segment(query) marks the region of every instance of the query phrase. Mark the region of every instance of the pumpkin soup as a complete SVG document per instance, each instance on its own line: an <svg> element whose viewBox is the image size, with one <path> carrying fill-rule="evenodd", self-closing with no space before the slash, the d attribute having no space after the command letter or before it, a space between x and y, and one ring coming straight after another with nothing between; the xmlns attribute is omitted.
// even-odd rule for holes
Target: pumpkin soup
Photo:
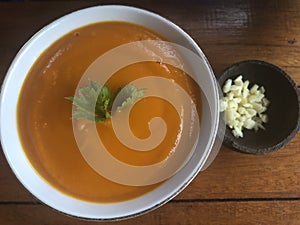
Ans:
<svg viewBox="0 0 300 225"><path fill-rule="evenodd" d="M144 40L164 40L161 36L146 28L133 24L121 22L104 22L94 24L77 29L58 40L45 51L37 60L31 69L22 88L18 104L18 125L19 133L25 153L33 166L46 181L59 190L73 197L87 201L96 202L115 202L128 200L142 195L156 188L161 183L145 186L132 186L116 183L105 178L92 169L84 159L79 150L74 136L72 124L72 104L64 98L73 95L83 74L94 60L109 50L126 43ZM136 166L150 165L164 160L170 155L177 142L178 135L182 126L180 118L173 106L165 100L155 97L145 97L136 103L130 113L129 123L132 131L138 138L145 139L150 135L147 124L153 117L159 117L164 120L168 129L164 140L156 147L149 151L136 151L127 147L119 141L114 132L110 118L96 124L98 135L112 156L125 163ZM191 97L195 103L199 114L201 110L201 92L196 82L181 70L173 66L159 62L140 62L124 67L112 75L105 85L114 93L134 80L147 76L157 76L172 80L182 87ZM83 125L78 122L79 129Z"/></svg>

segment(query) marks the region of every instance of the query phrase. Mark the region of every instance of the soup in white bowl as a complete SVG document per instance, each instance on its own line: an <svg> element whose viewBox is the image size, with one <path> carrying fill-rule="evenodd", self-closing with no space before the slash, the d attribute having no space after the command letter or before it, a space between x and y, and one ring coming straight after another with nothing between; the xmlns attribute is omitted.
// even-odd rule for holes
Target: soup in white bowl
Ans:
<svg viewBox="0 0 300 225"><path fill-rule="evenodd" d="M48 205L62 212L79 217L95 219L119 219L134 216L158 207L178 194L196 175L203 167L210 154L217 134L218 124L218 92L216 82L208 62L197 44L181 29L169 21L153 13L132 7L118 6L100 6L77 11L59 19L44 28L31 38L18 53L8 72L2 88L1 97L1 140L4 152L11 167L18 178L31 193ZM124 139L131 140L126 134L132 132L137 143L133 143L134 147L124 144L114 132L122 128ZM136 53L132 44L147 55L146 59L141 60L144 56L138 55L136 60L130 64L125 60ZM102 99L96 98L94 103L90 98L92 91L97 92L95 85L108 88L108 93L99 89ZM85 99L95 110L91 114L83 107L70 96L76 96L78 101ZM123 90L130 90L115 108L112 103ZM98 139L108 152L107 157L97 149ZM168 94L169 98L175 96L172 104L159 96ZM114 63L118 64L122 61L117 69L110 71ZM139 83L134 81L144 78L152 78ZM108 67L109 79L103 78ZM121 122L114 127L114 117ZM165 122L153 121L153 118L160 118ZM160 144L152 144L151 138ZM131 131L125 129L127 123ZM129 104L133 108L128 112ZM97 135L92 132L95 127ZM146 149L138 149L145 145Z"/></svg>

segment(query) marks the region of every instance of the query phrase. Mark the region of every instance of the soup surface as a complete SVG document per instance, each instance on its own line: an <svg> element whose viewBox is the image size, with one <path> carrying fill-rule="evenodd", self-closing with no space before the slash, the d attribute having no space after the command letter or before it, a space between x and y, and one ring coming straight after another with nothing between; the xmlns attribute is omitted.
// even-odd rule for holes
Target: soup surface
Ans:
<svg viewBox="0 0 300 225"><path fill-rule="evenodd" d="M89 166L80 153L74 137L71 118L72 114L72 104L64 98L74 95L77 85L83 74L92 62L107 51L125 43L142 40L164 40L161 36L152 31L137 25L120 22L105 22L91 25L74 30L57 41L46 50L37 60L31 69L22 88L18 104L18 116L19 134L26 154L33 166L44 179L53 186L66 194L83 200L95 202L113 202L126 200L140 196L156 188L159 184L143 186L129 186L116 183L109 180L100 175ZM98 134L106 147L114 157L126 163L138 166L151 165L167 158L176 143L176 139L180 130L180 119L173 106L164 100L156 97L147 97L138 102L133 108L130 114L130 125L133 133L140 138L145 138L149 136L149 130L146 124L154 117L160 117L164 119L168 128L166 136L162 143L151 151L143 152L135 151L123 145L115 136L110 119L103 123L97 123ZM131 81L144 76L159 76L173 80L184 88L193 98L197 106L198 112L201 112L201 101L200 90L193 80L179 69L169 65L156 62L143 62L133 64L118 71L109 79L106 85L113 90L123 87Z"/></svg>

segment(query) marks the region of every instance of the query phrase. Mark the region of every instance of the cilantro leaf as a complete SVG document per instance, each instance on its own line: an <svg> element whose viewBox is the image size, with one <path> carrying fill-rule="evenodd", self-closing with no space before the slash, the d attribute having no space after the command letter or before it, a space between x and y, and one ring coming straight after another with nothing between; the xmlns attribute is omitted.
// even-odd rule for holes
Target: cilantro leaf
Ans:
<svg viewBox="0 0 300 225"><path fill-rule="evenodd" d="M72 114L72 119L85 118L92 121L97 122L105 122L107 118L111 118L111 114L112 104L115 96L120 92L122 99L121 103L118 109L121 109L133 103L138 99L143 97L144 93L144 89L137 89L134 85L130 84L126 86L122 89L119 89L115 95L106 85L101 85L89 79L89 86L79 88L78 92L78 96L65 97L65 99L71 101L75 108Z"/></svg>
<svg viewBox="0 0 300 225"><path fill-rule="evenodd" d="M79 88L78 92L78 96L72 96L64 98L71 101L76 108L72 115L72 119L85 118L92 121L99 122L104 122L106 119L111 117L110 110L112 102L112 97L113 95L107 86L103 85L103 86L95 82L90 80L89 82L89 86Z"/></svg>
<svg viewBox="0 0 300 225"><path fill-rule="evenodd" d="M118 110L119 110L126 107L127 106L132 104L138 99L143 97L144 95L144 89L137 89L134 85L130 84L126 86L120 91L120 95L121 94L123 99L124 99L122 103L118 108Z"/></svg>

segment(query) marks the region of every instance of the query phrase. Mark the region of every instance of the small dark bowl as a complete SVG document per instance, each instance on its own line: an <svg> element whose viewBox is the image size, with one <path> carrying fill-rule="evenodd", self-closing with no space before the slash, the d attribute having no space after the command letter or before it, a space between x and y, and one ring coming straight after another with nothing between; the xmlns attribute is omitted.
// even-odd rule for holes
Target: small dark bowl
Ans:
<svg viewBox="0 0 300 225"><path fill-rule="evenodd" d="M227 79L235 79L238 75L242 75L244 81L248 79L250 83L249 88L254 84L261 86L264 86L266 90L265 94L267 98L271 102L266 112L269 118L268 123L264 124L265 130L260 129L256 132L252 130L243 129L244 137L242 138L237 138L232 135L231 130L227 125L225 131L224 144L240 152L255 154L265 154L282 148L286 146L298 132L300 127L300 93L298 88L294 81L282 70L276 66L266 62L257 60L248 60L236 63L225 69L218 80L221 88L222 88Z"/></svg>

